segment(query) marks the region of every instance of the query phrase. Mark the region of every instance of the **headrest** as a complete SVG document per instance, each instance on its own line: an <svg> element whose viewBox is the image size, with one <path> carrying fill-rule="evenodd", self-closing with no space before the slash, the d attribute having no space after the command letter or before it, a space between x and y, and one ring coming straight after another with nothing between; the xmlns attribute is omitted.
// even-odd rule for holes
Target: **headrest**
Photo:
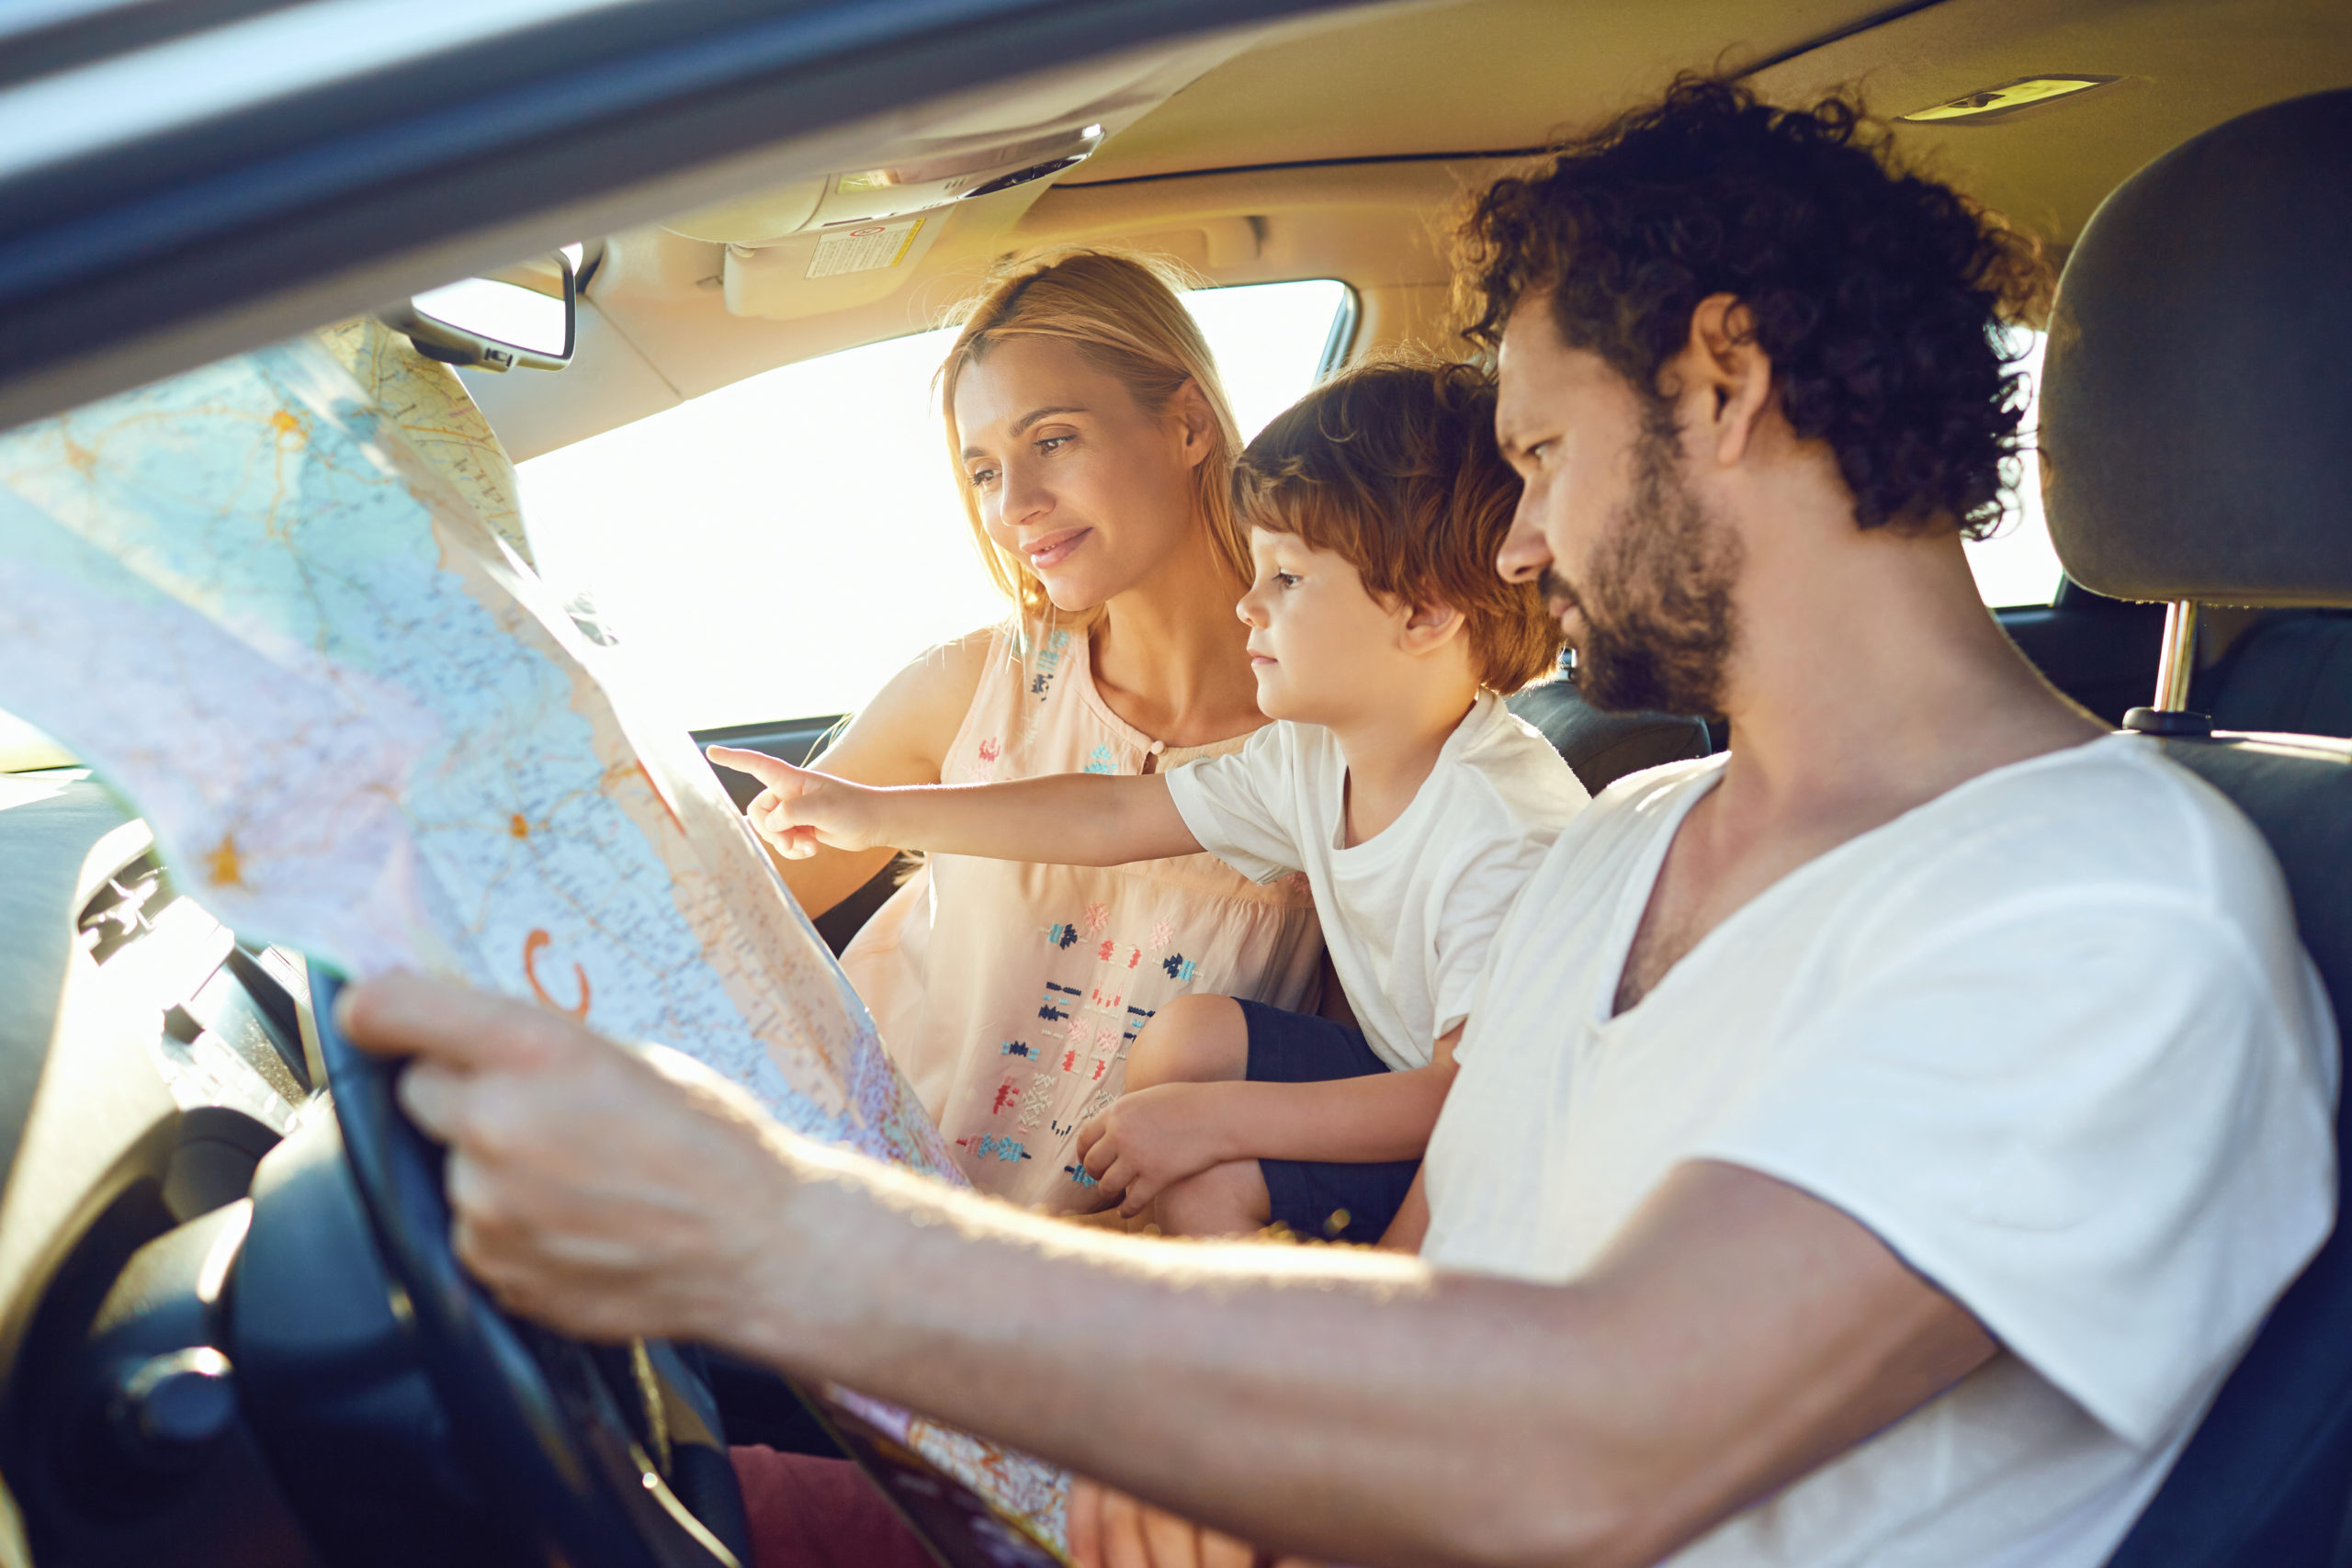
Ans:
<svg viewBox="0 0 2352 1568"><path fill-rule="evenodd" d="M2198 136L2142 169L2109 196L2091 219L2063 272L2047 349L2040 425L2047 518L2058 555L2075 580L2102 594L2139 601L2189 599L2233 604L2352 604L2352 90L2335 90L2259 109Z"/></svg>

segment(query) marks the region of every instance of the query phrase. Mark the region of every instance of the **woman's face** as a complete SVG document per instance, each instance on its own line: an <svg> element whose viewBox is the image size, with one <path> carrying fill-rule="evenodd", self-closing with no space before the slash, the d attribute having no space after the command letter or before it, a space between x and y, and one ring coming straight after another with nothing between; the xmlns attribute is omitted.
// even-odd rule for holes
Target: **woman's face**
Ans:
<svg viewBox="0 0 2352 1568"><path fill-rule="evenodd" d="M1146 412L1118 379L1087 365L1073 347L1050 340L1017 338L999 344L964 370L953 400L965 479L974 489L982 523L992 541L1028 565L1058 609L1082 612L1144 584L1179 551L1200 541L1193 472L1210 452L1213 423L1204 399L1189 385L1161 417Z"/></svg>

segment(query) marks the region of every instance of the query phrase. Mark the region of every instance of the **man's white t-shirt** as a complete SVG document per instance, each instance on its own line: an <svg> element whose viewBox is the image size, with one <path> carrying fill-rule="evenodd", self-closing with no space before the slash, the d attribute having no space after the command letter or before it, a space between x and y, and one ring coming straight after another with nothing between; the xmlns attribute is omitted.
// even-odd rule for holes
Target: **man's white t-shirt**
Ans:
<svg viewBox="0 0 2352 1568"><path fill-rule="evenodd" d="M1344 848L1347 765L1335 737L1321 726L1278 721L1261 728L1239 751L1187 764L1166 774L1171 796L1187 827L1204 850L1261 884L1303 871L1312 890L1329 953L1369 1045L1393 1069L1428 1066L1435 1040L1462 1021L1493 934L1532 869L1589 795L1555 749L1491 692L1482 692L1444 745L1428 778L1398 818L1365 842Z"/></svg>
<svg viewBox="0 0 2352 1568"><path fill-rule="evenodd" d="M2224 798L2135 737L2112 737L1985 773L1794 870L1710 931L1634 1008L1611 1016L1623 964L1675 828L1721 774L1722 756L1622 780L1560 837L1495 939L1425 1166L1432 1216L1422 1256L1442 1268L1566 1282L1589 1267L1662 1179L1684 1161L1724 1161L1787 1181L1852 1216L1984 1324L2004 1348L1980 1371L1871 1439L1723 1524L1671 1560L1679 1568L1788 1564L1931 1568L2090 1568L2105 1560L2146 1503L2271 1303L2329 1232L2334 1204L2335 1025L2267 846Z"/></svg>

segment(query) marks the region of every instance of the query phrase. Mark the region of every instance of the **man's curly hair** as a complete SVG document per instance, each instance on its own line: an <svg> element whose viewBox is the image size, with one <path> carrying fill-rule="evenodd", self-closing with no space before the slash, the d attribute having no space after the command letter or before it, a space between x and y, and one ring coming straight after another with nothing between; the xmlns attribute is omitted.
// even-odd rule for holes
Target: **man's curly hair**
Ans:
<svg viewBox="0 0 2352 1568"><path fill-rule="evenodd" d="M1473 342L1497 345L1508 318L1530 296L1547 295L1564 343L1597 354L1654 403L1665 397L1661 368L1687 345L1694 309L1711 295L1731 294L1747 308L1754 340L1770 358L1781 410L1800 437L1823 439L1834 450L1861 525L1952 524L1978 537L1998 522L2001 491L2015 483L2025 386L1993 329L2038 311L2049 283L2039 243L1951 188L1895 164L1886 130L1849 100L1833 96L1806 110L1776 109L1726 81L1684 75L1662 99L1555 148L1547 169L1499 181L1476 198L1457 236L1459 282Z"/></svg>

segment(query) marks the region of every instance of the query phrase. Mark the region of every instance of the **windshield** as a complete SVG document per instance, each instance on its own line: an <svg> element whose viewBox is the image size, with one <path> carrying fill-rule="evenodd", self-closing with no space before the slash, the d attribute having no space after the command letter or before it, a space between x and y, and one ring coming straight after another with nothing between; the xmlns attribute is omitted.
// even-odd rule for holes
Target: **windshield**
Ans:
<svg viewBox="0 0 2352 1568"><path fill-rule="evenodd" d="M75 760L73 755L44 733L5 712L0 712L0 773L72 765Z"/></svg>
<svg viewBox="0 0 2352 1568"><path fill-rule="evenodd" d="M775 370L612 432L517 465L531 541L542 575L564 596L584 598L624 649L637 678L656 682L685 722L696 729L854 711L923 649L1004 617L1009 607L991 584L968 533L931 381L954 336L943 330L868 345ZM1334 280L1311 280L1199 291L1187 298L1218 362L1245 440L1313 385L1349 291Z"/></svg>
<svg viewBox="0 0 2352 1568"><path fill-rule="evenodd" d="M970 544L944 443L931 378L953 335L942 330L875 344L782 368L518 466L531 536L543 575L627 646L626 665L662 692L693 728L837 715L856 708L922 649L1001 617L1006 609ZM1187 300L1209 335L1246 439L1312 385L1351 296L1337 281L1311 280L1198 291ZM2063 577L2041 511L2038 467L2029 454L1996 534L1967 547L1984 601L1996 607L2050 604ZM72 765L74 755L31 726L0 712L0 773ZM2043 334L2015 328L2031 388L2038 390Z"/></svg>

